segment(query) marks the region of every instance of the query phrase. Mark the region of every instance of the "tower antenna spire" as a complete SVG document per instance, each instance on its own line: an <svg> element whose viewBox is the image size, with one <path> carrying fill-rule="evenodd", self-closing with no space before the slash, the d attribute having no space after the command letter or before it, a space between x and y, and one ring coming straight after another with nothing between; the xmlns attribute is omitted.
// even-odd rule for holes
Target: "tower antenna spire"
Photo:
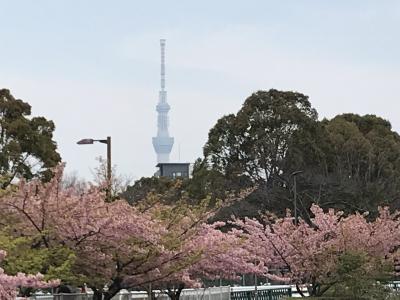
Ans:
<svg viewBox="0 0 400 300"><path fill-rule="evenodd" d="M161 39L160 41L161 55L161 91L164 91L165 89L165 47L166 41L165 39Z"/></svg>

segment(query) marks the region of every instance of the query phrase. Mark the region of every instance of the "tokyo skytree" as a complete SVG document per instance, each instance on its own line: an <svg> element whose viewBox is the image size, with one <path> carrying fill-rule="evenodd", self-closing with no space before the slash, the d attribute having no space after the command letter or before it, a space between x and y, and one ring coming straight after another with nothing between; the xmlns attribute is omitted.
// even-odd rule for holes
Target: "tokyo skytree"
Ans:
<svg viewBox="0 0 400 300"><path fill-rule="evenodd" d="M168 163L171 150L174 143L174 138L169 136L169 130L168 132L169 122L168 114L170 107L167 101L167 92L165 89L165 46L166 42L165 38L160 40L161 54L161 89L159 92L159 100L157 105L156 110L158 114L157 125L157 136L152 138L153 146L157 155L157 163Z"/></svg>

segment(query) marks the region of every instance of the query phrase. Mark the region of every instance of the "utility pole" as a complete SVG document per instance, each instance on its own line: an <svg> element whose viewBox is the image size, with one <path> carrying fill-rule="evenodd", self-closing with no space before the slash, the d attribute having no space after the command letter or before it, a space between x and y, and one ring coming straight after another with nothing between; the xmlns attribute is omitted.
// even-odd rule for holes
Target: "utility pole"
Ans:
<svg viewBox="0 0 400 300"><path fill-rule="evenodd" d="M109 201L111 200L112 184L112 172L111 153L111 137L109 136L107 136L107 177L107 200Z"/></svg>
<svg viewBox="0 0 400 300"><path fill-rule="evenodd" d="M297 227L298 223L297 208L297 191L296 176L294 176L294 212L295 224Z"/></svg>
<svg viewBox="0 0 400 300"><path fill-rule="evenodd" d="M292 173L291 176L293 176L293 182L294 200L294 216L295 224L296 226L298 225L298 221L297 204L297 186L296 175L297 175L303 172L304 171L296 171Z"/></svg>

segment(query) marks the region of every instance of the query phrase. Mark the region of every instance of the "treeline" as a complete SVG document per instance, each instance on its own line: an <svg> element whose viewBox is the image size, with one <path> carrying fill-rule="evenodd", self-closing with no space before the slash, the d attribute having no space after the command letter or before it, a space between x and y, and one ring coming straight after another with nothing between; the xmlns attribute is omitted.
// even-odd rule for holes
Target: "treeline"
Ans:
<svg viewBox="0 0 400 300"><path fill-rule="evenodd" d="M127 180L113 176L114 198L121 197L132 203L144 199L149 192L159 194L166 203L185 198L194 201L210 196L213 200L224 199L229 195L251 187L254 191L244 200L233 204L221 211L219 218L226 219L232 214L243 216L257 216L260 212L271 211L279 215L284 214L286 209L294 207L294 183L296 179L297 212L300 217L309 219L309 208L313 202L324 208L335 208L350 213L355 211L376 213L378 206L389 206L394 209L399 208L400 164L400 136L392 128L390 122L378 116L347 113L338 115L331 119L319 119L307 96L300 93L270 90L256 92L247 98L239 111L220 118L209 132L208 140L204 146L203 157L195 161L192 179L182 181L163 178L142 178L130 186L126 186ZM16 98L6 89L0 89L0 184L3 190L18 178L32 179L37 178L47 181L52 177L51 171L61 160L53 135L55 123L43 117L31 117L31 107L28 103Z"/></svg>
<svg viewBox="0 0 400 300"><path fill-rule="evenodd" d="M300 93L270 90L256 92L246 99L240 110L235 114L230 114L220 118L209 132L208 140L204 147L204 156L196 161L192 178L179 183L163 178L141 178L122 195L130 202L138 201L150 191L164 195L165 201L173 201L177 195L187 195L191 198L201 199L208 195L216 199L224 199L228 193L235 193L246 188L255 188L254 192L243 201L235 203L221 212L220 218L226 219L232 214L243 216L255 216L267 210L282 216L287 208L293 209L294 189L294 179L296 183L298 215L305 219L309 218L309 208L313 202L324 208L336 208L348 213L368 211L376 215L378 205L399 208L400 166L400 138L397 132L393 131L389 121L374 115L360 115L349 113L338 115L331 119L318 119L317 111L312 106L307 96Z"/></svg>

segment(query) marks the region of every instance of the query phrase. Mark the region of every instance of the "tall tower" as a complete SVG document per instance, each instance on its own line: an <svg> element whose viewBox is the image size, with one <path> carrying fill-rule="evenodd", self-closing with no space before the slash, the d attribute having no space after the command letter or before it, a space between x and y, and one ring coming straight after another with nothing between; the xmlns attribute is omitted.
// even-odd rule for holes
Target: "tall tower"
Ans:
<svg viewBox="0 0 400 300"><path fill-rule="evenodd" d="M152 138L153 146L157 155L157 163L168 163L171 150L174 143L174 138L169 136L168 128L169 124L168 114L170 107L167 101L167 93L165 89L165 46L166 42L165 38L160 40L161 54L161 89L159 93L159 101L156 107L156 111L158 112L157 127L157 136Z"/></svg>

